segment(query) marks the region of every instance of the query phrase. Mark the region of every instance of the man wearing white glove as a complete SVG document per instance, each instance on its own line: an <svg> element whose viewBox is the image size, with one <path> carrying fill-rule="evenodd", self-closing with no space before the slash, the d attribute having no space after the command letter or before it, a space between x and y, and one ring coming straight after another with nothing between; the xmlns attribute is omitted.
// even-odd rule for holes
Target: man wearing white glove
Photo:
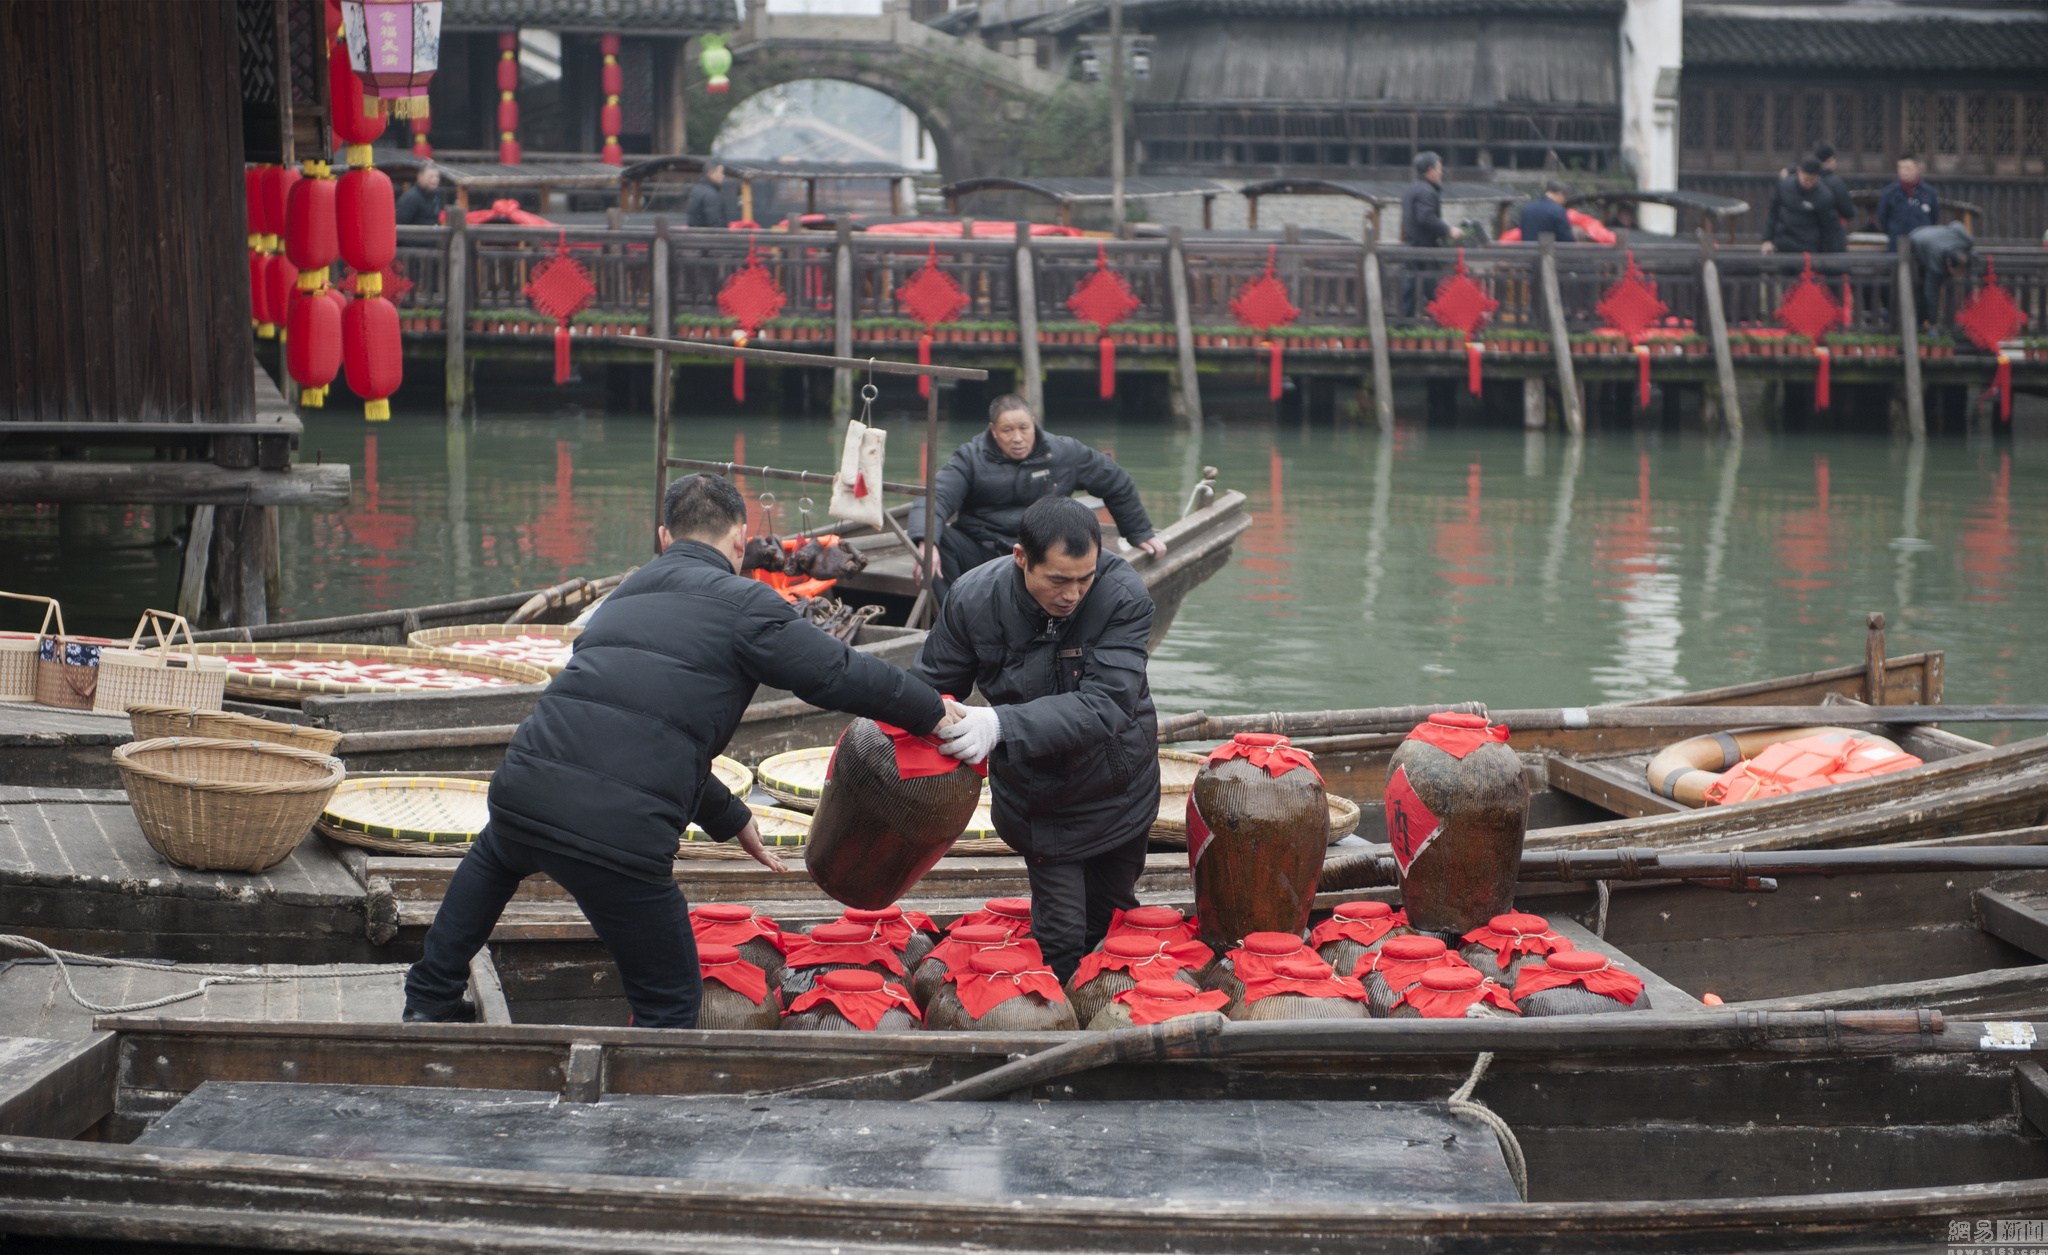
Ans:
<svg viewBox="0 0 2048 1255"><path fill-rule="evenodd" d="M1090 510L1067 497L1047 497L1025 510L1010 562L989 562L962 575L945 602L912 673L940 691L965 694L977 686L990 706L951 708L958 720L938 730L944 752L966 763L988 762L995 831L1026 858L1032 896L1032 928L1051 969L1063 982L1071 978L1083 954L1101 940L1115 911L1135 906L1134 884L1144 865L1147 836L1157 814L1159 787L1155 713L1147 681L1148 639L1155 609L1142 580L1122 558L1102 551L1100 528Z"/></svg>

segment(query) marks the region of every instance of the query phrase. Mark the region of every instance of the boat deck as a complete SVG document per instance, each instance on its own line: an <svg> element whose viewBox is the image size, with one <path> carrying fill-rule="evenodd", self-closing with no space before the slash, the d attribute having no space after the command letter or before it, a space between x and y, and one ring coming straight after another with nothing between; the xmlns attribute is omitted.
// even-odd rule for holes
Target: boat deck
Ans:
<svg viewBox="0 0 2048 1255"><path fill-rule="evenodd" d="M399 1021L403 1007L403 972L381 965L341 966L251 965L248 974L277 978L259 983L203 985L204 977L174 963L148 969L88 965L70 961L62 971L48 959L23 958L0 962L0 1020L10 1034L43 1039L78 1039L91 1036L96 1015L121 1011L162 998L195 991L198 996L166 1004L157 1014L217 1021L282 1021L336 1023L390 1023ZM80 997L97 1006L85 1006L66 990L66 970Z"/></svg>
<svg viewBox="0 0 2048 1255"><path fill-rule="evenodd" d="M111 759L112 749L133 739L128 716L59 709L34 703L0 702L0 786L117 788L120 779Z"/></svg>

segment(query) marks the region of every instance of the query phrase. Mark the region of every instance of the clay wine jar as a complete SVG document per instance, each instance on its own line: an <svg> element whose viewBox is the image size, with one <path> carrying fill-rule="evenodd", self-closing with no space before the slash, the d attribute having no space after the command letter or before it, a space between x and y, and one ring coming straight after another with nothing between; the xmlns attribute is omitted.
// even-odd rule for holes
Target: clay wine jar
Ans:
<svg viewBox="0 0 2048 1255"><path fill-rule="evenodd" d="M1290 990L1268 993L1255 999L1250 997L1264 982L1254 981L1229 1011L1231 1020L1243 1022L1310 1019L1364 1019L1370 1016L1366 998L1332 992L1316 993ZM1356 981L1336 980L1328 964L1308 953L1278 961L1274 966L1275 975L1287 981L1310 982L1348 986L1352 995L1360 993Z"/></svg>
<svg viewBox="0 0 2048 1255"><path fill-rule="evenodd" d="M901 981L902 974L879 957L878 950L889 950L885 943L874 940L871 928L865 925L837 921L816 925L803 937L790 935L790 954L778 981L785 1009L798 996L809 991L820 974L836 970L857 969L872 971L886 979ZM825 955L843 947L847 956L844 961L835 961Z"/></svg>
<svg viewBox="0 0 2048 1255"><path fill-rule="evenodd" d="M1506 742L1507 730L1475 715L1437 714L1411 732L1393 755L1386 791L1388 838L1401 869L1403 899L1410 925L1418 931L1459 937L1511 908L1527 821L1530 791L1519 758Z"/></svg>
<svg viewBox="0 0 2048 1255"><path fill-rule="evenodd" d="M1517 1018L1518 1012L1497 1004L1512 1001L1506 993L1476 969L1465 965L1432 968L1422 973L1420 980L1401 995L1388 1012L1388 1018L1453 1018L1448 1010L1439 1009L1438 1002L1457 1009L1456 1018Z"/></svg>
<svg viewBox="0 0 2048 1255"><path fill-rule="evenodd" d="M1214 1005L1218 996L1212 991L1204 993L1178 980L1149 980L1138 982L1134 988L1156 1005L1177 1005L1183 1008L1154 1023L1222 1009ZM1131 1007L1124 1002L1113 999L1085 1024L1089 1031L1109 1031L1137 1026Z"/></svg>
<svg viewBox="0 0 2048 1255"><path fill-rule="evenodd" d="M1600 1014L1649 1009L1651 1000L1640 979L1613 966L1606 955L1593 951L1575 950L1552 953L1525 966L1518 981L1515 1000L1525 1017L1579 1014ZM1534 983L1548 984L1548 971L1571 974L1572 982L1544 989L1529 988ZM1602 986L1603 993L1588 988L1588 982ZM1628 992L1633 992L1633 1001L1624 1000Z"/></svg>
<svg viewBox="0 0 2048 1255"><path fill-rule="evenodd" d="M940 858L965 829L981 797L982 779L975 771L946 757L917 737L902 742L871 720L855 719L840 737L804 846L806 868L821 890L847 906L877 911L899 900ZM927 763L936 774L903 774L923 770L917 763Z"/></svg>
<svg viewBox="0 0 2048 1255"><path fill-rule="evenodd" d="M747 994L724 983L720 976L748 963L738 948L728 945L706 944L699 947L699 961L703 974L703 989L697 1027L704 1029L778 1029L781 1025L781 1017L773 986L763 973L761 980L762 1000L757 1003ZM744 975L735 973L736 983L749 984Z"/></svg>
<svg viewBox="0 0 2048 1255"><path fill-rule="evenodd" d="M1329 838L1329 811L1323 783L1306 752L1292 748L1285 737L1240 733L1232 742L1214 750L1198 772L1188 802L1189 855L1202 941L1221 951L1254 932L1301 932L1305 929Z"/></svg>
<svg viewBox="0 0 2048 1255"><path fill-rule="evenodd" d="M1233 1011L1244 995L1244 979L1237 969L1241 964L1269 969L1280 960L1296 957L1315 957L1299 935L1281 932L1257 932L1246 936L1240 949L1231 951L1216 961L1202 978L1203 988L1223 991L1230 996Z"/></svg>
<svg viewBox="0 0 2048 1255"><path fill-rule="evenodd" d="M926 1028L937 1031L1027 1032L1076 1030L1079 1026L1073 1007L1049 970L1045 969L1035 952L1019 947L976 951L970 958L967 973L953 973L933 998L925 1014ZM969 1007L960 989L963 982L1011 987L1001 1001L984 1008L978 1016Z"/></svg>
<svg viewBox="0 0 2048 1255"><path fill-rule="evenodd" d="M932 936L908 920L900 904L893 904L879 909L871 910L849 907L841 914L841 922L870 927L878 938L888 938L908 933L907 940L897 949L907 972L913 971L930 952L934 944Z"/></svg>
<svg viewBox="0 0 2048 1255"><path fill-rule="evenodd" d="M1413 929L1407 926L1404 915L1386 903L1377 901L1357 901L1337 904L1330 919L1318 925L1310 937L1317 954L1339 974L1352 975L1360 959L1393 936L1413 935ZM1369 944L1344 934L1344 925L1351 925L1355 931L1378 935L1377 939Z"/></svg>
<svg viewBox="0 0 2048 1255"><path fill-rule="evenodd" d="M1487 977L1511 989L1520 970L1543 955L1572 948L1570 943L1551 930L1547 920L1543 916L1521 912L1508 912L1494 917L1481 927L1467 934L1459 952L1462 958Z"/></svg>
<svg viewBox="0 0 2048 1255"><path fill-rule="evenodd" d="M1016 938L997 925L956 925L912 973L909 989L920 1007L929 1007L933 997L944 984L949 967L948 957L952 956L963 964L972 953L984 949L1001 949L1021 942L1036 947L1028 938Z"/></svg>
<svg viewBox="0 0 2048 1255"><path fill-rule="evenodd" d="M850 1019L829 1001L821 1001L814 1006L783 1015L782 1028L791 1031L850 1032L909 1032L919 1029L919 1020L907 1009L892 1007L883 1013L873 1028L866 1028ZM822 988L857 995L875 993L892 984L877 973L858 969L844 969L823 973L817 980Z"/></svg>
<svg viewBox="0 0 2048 1255"><path fill-rule="evenodd" d="M1165 944L1149 936L1135 933L1109 935L1098 949L1100 953L1125 961L1126 967L1103 966L1093 977L1083 981L1078 970L1068 986L1068 995L1079 1023L1086 1025L1120 993L1135 986L1139 981L1128 968L1165 957ZM1156 978L1184 984L1198 991L1201 987L1195 970L1183 967L1170 975Z"/></svg>
<svg viewBox="0 0 2048 1255"><path fill-rule="evenodd" d="M762 933L773 932L779 936L779 930L751 906L734 903L704 903L690 910L690 922L699 945L721 943L724 934L745 935L745 940L725 943L737 945L741 958L763 969L773 982L781 972L786 962L782 948Z"/></svg>

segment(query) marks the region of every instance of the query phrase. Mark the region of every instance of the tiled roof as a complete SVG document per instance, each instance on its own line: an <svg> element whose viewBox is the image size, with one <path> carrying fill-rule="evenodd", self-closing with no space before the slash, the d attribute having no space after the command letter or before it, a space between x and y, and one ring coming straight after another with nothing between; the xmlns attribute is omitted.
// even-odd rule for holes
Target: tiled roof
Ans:
<svg viewBox="0 0 2048 1255"><path fill-rule="evenodd" d="M2018 9L1929 11L1892 9L1876 12L1852 8L1822 17L1810 5L1787 17L1717 6L1686 10L1683 53L1685 68L1888 71L2040 72L2048 63L2048 11Z"/></svg>
<svg viewBox="0 0 2048 1255"><path fill-rule="evenodd" d="M561 31L659 33L686 35L737 27L740 17L735 0L444 0L443 29L458 31L505 30L526 27Z"/></svg>
<svg viewBox="0 0 2048 1255"><path fill-rule="evenodd" d="M1307 17L1312 18L1385 17L1444 18L1461 16L1594 17L1621 17L1626 0L1127 0L1126 10L1135 17Z"/></svg>

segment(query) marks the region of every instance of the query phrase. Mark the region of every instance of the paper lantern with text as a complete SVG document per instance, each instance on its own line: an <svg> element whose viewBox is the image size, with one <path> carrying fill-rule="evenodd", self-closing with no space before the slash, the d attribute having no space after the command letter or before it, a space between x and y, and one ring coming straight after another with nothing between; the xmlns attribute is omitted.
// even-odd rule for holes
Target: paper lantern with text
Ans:
<svg viewBox="0 0 2048 1255"><path fill-rule="evenodd" d="M402 341L397 311L391 302L380 296L369 296L350 302L342 315L343 354L347 384L364 402L365 418L370 421L387 421L390 416L388 398L398 390L403 378Z"/></svg>
<svg viewBox="0 0 2048 1255"><path fill-rule="evenodd" d="M411 118L429 113L428 87L437 67L443 7L440 0L343 0L341 10L351 66L369 96L384 102L392 116Z"/></svg>

